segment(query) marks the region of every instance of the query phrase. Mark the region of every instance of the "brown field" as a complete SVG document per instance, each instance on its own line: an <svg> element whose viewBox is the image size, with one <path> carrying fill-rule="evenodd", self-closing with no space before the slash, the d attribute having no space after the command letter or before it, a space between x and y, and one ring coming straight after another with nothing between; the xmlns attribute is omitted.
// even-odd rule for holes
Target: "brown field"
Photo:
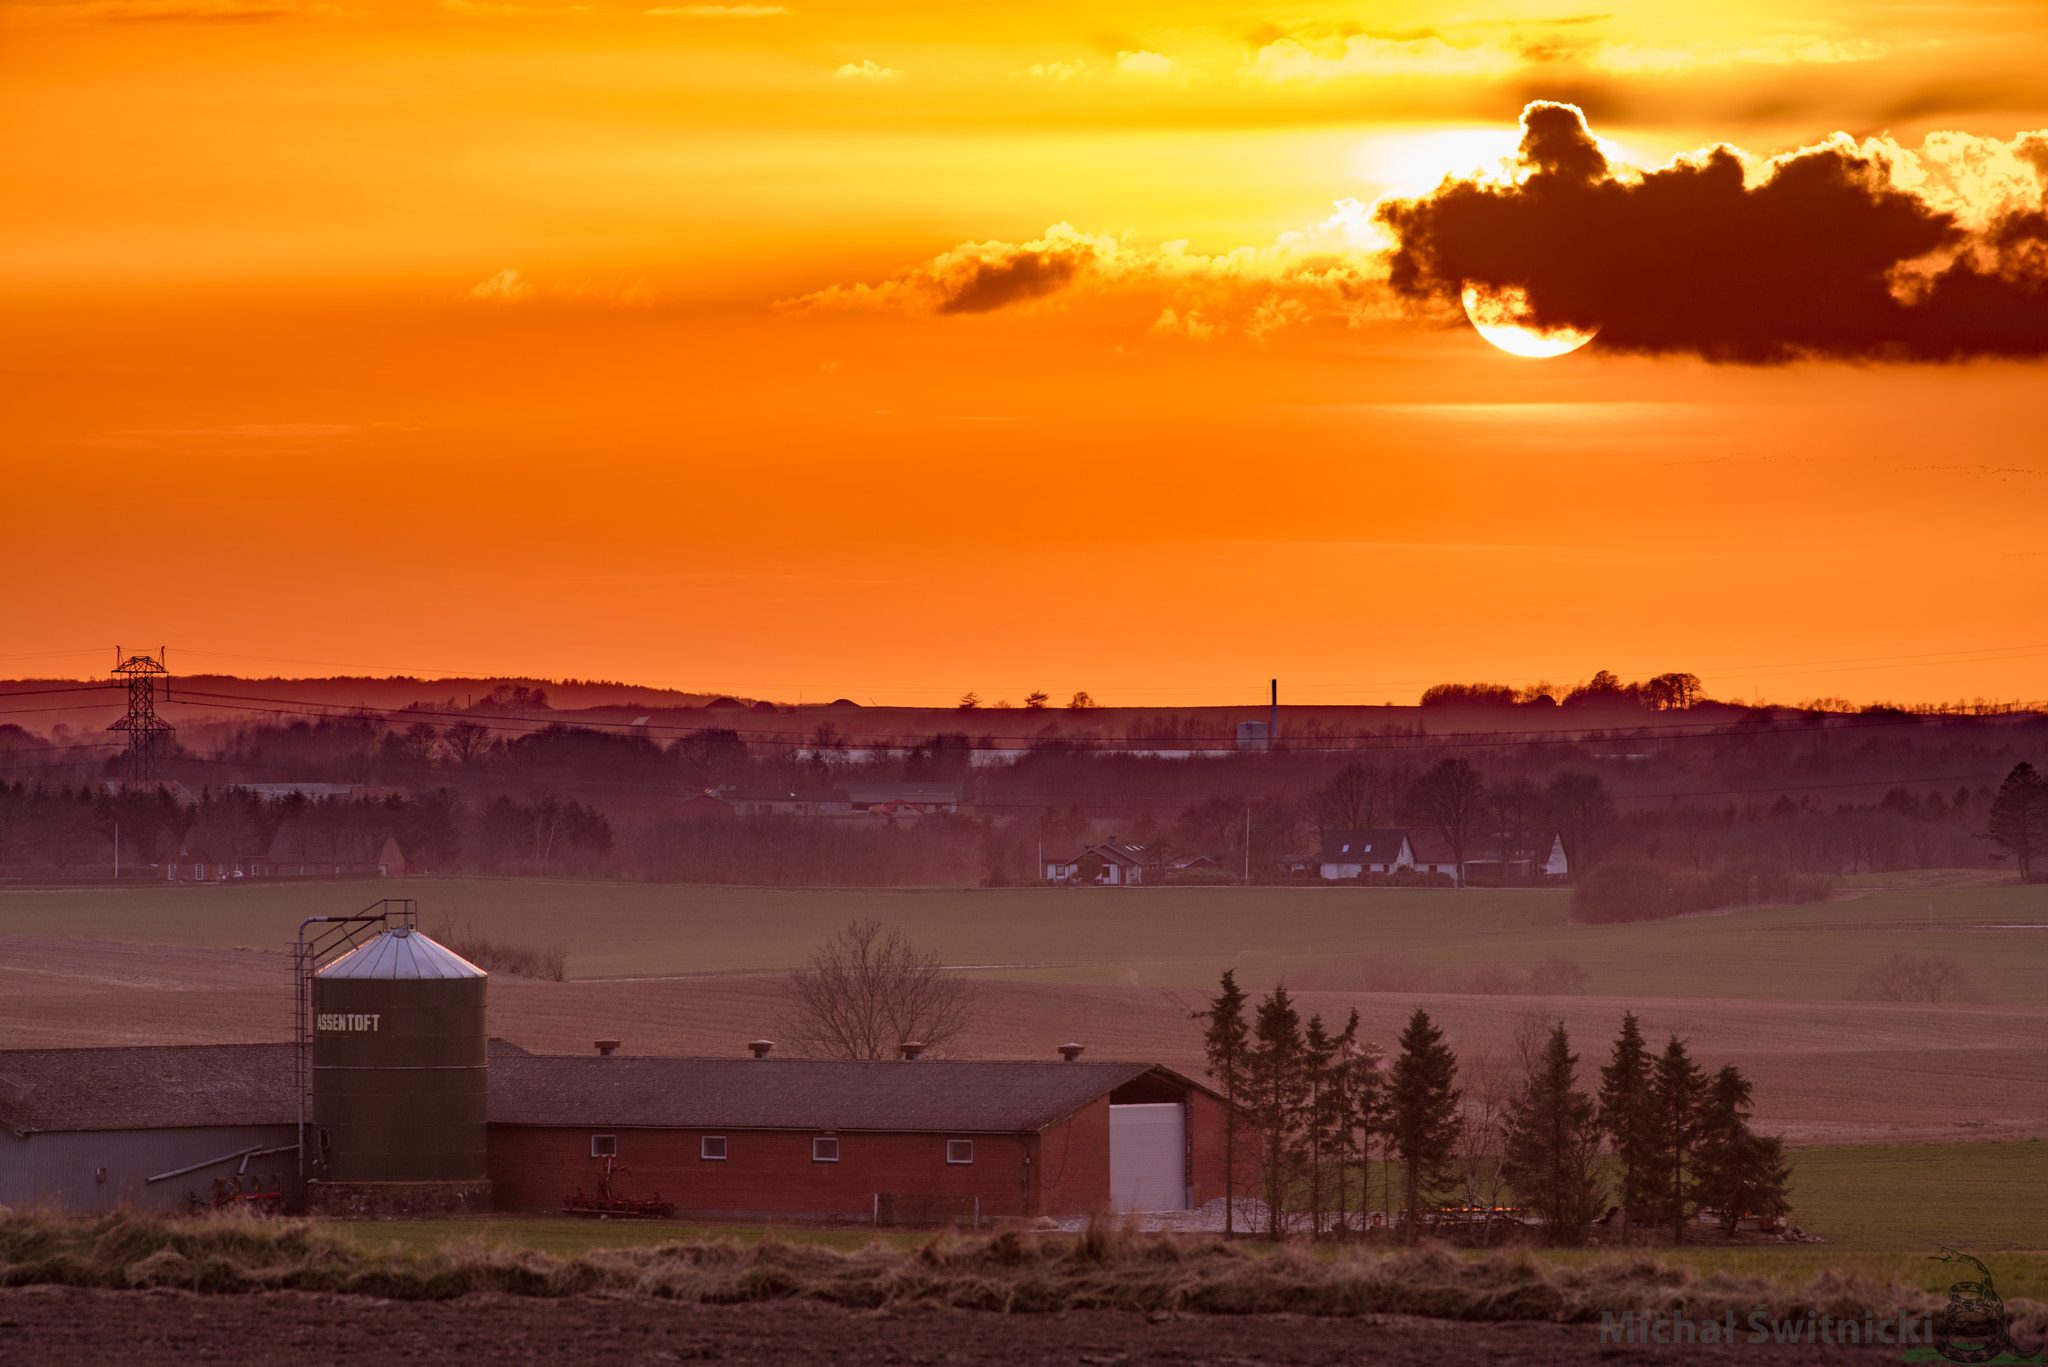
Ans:
<svg viewBox="0 0 2048 1367"><path fill-rule="evenodd" d="M1676 1031L1705 1066L1734 1061L1754 1080L1759 1124L1800 1146L2048 1137L2048 1009L2021 1007L1612 997L1534 997L1301 993L1301 1006L1338 1022L1356 1004L1366 1037L1389 1045L1414 1007L1425 1006L1445 1027L1468 1067L1505 1056L1518 1022L1532 1013L1570 1025L1589 1077L1624 1010L1636 1009L1653 1044ZM0 1048L257 1041L289 1038L292 991L288 956L274 952L0 937ZM549 1052L584 1051L600 1036L622 1038L629 1052L737 1055L747 1039L777 1034L777 979L769 974L734 973L542 982L498 976L491 985L491 1030L526 1047ZM961 1057L1052 1057L1056 1044L1077 1039L1096 1057L1147 1058L1200 1076L1199 1036L1187 1014L1200 1005L1200 993L1183 988L987 981L974 1029L950 1051Z"/></svg>
<svg viewBox="0 0 2048 1367"><path fill-rule="evenodd" d="M1404 1316L1221 1315L1095 1310L1029 1315L911 1309L870 1311L791 1301L720 1306L611 1295L545 1299L485 1293L439 1303L298 1292L219 1296L180 1291L104 1291L38 1285L0 1290L0 1359L63 1367L207 1363L239 1367L288 1361L308 1367L354 1367L366 1361L509 1362L542 1364L657 1363L703 1360L766 1364L1112 1364L1154 1362L1223 1367L1371 1362L1389 1367L1461 1367L1476 1362L1575 1364L1593 1357L1620 1367L1641 1363L1732 1364L1874 1364L1896 1360L1898 1350L1837 1346L1599 1345L1597 1325L1455 1322Z"/></svg>

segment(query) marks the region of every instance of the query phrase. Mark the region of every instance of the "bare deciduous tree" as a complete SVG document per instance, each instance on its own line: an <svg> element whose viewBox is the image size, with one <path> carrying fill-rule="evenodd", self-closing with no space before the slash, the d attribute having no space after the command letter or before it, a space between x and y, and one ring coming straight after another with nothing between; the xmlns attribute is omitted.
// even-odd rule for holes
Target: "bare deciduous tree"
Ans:
<svg viewBox="0 0 2048 1367"><path fill-rule="evenodd" d="M842 1059L876 1060L894 1057L900 1044L919 1041L935 1052L963 1032L971 1017L972 984L945 969L934 955L915 946L899 929L861 918L824 944L806 965L792 970L786 992L783 1032L796 1053Z"/></svg>
<svg viewBox="0 0 2048 1367"><path fill-rule="evenodd" d="M1885 961L1868 969L1859 976L1856 995L1867 999L1907 1002L1936 1002L1955 999L1963 993L1966 978L1954 960L1939 956L1918 958L1897 952Z"/></svg>
<svg viewBox="0 0 2048 1367"><path fill-rule="evenodd" d="M466 767L478 761L488 754L493 744L490 729L466 718L447 728L442 734L442 740L455 765Z"/></svg>

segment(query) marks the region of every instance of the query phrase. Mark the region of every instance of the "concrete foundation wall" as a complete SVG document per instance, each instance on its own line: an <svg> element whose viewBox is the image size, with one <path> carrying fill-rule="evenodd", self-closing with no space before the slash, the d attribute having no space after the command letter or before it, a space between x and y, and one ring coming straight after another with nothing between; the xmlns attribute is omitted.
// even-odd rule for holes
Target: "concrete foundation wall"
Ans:
<svg viewBox="0 0 2048 1367"><path fill-rule="evenodd" d="M351 1218L401 1218L444 1217L489 1213L493 1208L493 1185L488 1181L459 1182L337 1182L315 1181L307 1184L306 1209L310 1214Z"/></svg>

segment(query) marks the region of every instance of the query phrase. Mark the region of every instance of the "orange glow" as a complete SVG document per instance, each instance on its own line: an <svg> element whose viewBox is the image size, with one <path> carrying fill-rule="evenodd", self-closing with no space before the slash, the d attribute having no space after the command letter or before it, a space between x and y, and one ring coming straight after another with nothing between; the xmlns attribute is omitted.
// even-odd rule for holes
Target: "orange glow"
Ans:
<svg viewBox="0 0 2048 1367"><path fill-rule="evenodd" d="M281 0L92 0L0 7L0 344L13 597L0 675L92 671L113 641L167 643L193 667L263 673L502 671L911 704L1082 688L1113 705L1238 701L1277 673L1295 701L1411 702L1428 682L1697 671L1718 697L2041 698L2048 480L2037 361L1743 368L1579 350L1535 365L1492 349L1461 319L1397 314L1374 294L1385 242L1366 206L1510 156L1525 99L1576 98L1620 155L1648 166L1721 139L1770 155L1845 131L1912 141L1943 127L2002 137L2048 125L2048 16L1963 7L1921 20L1849 3L1564 22L1538 6L1237 9L1199 3L1047 7L338 5ZM1032 244L1036 275L996 278L986 244ZM942 272L985 285L986 310L925 287Z"/></svg>

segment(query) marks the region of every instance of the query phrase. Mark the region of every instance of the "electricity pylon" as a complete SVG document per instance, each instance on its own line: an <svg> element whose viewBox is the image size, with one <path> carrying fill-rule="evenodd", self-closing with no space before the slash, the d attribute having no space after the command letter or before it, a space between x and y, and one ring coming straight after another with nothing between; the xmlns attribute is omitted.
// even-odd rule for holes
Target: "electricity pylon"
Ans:
<svg viewBox="0 0 2048 1367"><path fill-rule="evenodd" d="M156 680L164 678L168 697L168 675L162 651L159 658L143 654L122 659L117 646L114 674L125 678L128 696L128 714L107 729L127 733L127 776L130 781L146 783L154 780L156 761L167 737L176 729L159 718L155 710Z"/></svg>

